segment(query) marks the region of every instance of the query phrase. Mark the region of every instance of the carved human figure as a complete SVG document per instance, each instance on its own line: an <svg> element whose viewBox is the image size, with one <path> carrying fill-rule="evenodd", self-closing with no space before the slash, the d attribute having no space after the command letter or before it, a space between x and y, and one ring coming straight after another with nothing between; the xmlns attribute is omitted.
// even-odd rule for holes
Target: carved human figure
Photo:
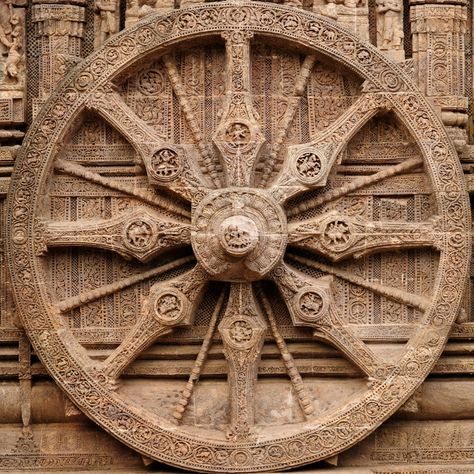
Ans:
<svg viewBox="0 0 474 474"><path fill-rule="evenodd" d="M163 2L163 0L157 0L153 7L147 4L140 4L139 0L130 0L128 3L128 7L125 14L127 28L133 25L146 16L151 14L157 11L165 11L171 9L169 5L164 4L170 2Z"/></svg>
<svg viewBox="0 0 474 474"><path fill-rule="evenodd" d="M344 0L344 6L345 6L349 8L357 8L361 2L358 0Z"/></svg>
<svg viewBox="0 0 474 474"><path fill-rule="evenodd" d="M5 73L12 81L17 82L19 79L20 65L22 57L18 50L20 49L19 40L19 36L14 37L5 62Z"/></svg>
<svg viewBox="0 0 474 474"><path fill-rule="evenodd" d="M379 48L384 49L392 49L399 50L402 46L402 41L404 36L403 32L402 17L402 5L400 0L377 0L377 8L378 18L377 27Z"/></svg>
<svg viewBox="0 0 474 474"><path fill-rule="evenodd" d="M118 28L116 18L116 11L117 9L116 0L97 0L96 5L96 11L99 17L99 44L101 44L110 36L118 31Z"/></svg>
<svg viewBox="0 0 474 474"><path fill-rule="evenodd" d="M9 13L6 21L0 21L0 52L2 56L7 56L3 58L3 67L4 77L3 82L10 83L20 83L22 54L21 53L23 36L22 33L22 28L19 15L15 11L10 5Z"/></svg>

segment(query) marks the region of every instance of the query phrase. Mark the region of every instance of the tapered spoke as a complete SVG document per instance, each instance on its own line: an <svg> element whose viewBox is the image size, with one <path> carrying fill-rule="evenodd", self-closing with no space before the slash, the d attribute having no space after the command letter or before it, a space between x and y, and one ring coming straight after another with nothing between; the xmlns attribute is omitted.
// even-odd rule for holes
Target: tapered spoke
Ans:
<svg viewBox="0 0 474 474"><path fill-rule="evenodd" d="M196 165L197 161L196 156L198 152L193 146L167 143L164 138L145 122L129 107L118 93L109 90L93 93L87 103L87 107L95 111L123 134L135 149L143 161L151 185L167 188L188 200L192 201L200 192L200 188L207 188L209 184Z"/></svg>
<svg viewBox="0 0 474 474"><path fill-rule="evenodd" d="M95 111L125 137L129 142L142 156L148 152L148 148L153 148L160 145L164 142L166 137L160 134L151 127L143 120L128 106L119 93L109 89L98 91L90 95L86 103L88 109Z"/></svg>
<svg viewBox="0 0 474 474"><path fill-rule="evenodd" d="M292 217L296 216L309 210L327 204L347 195L350 193L377 183L394 176L405 173L421 166L423 162L418 158L412 158L406 160L401 163L386 168L372 175L355 178L351 180L351 182L344 186L335 189L331 189L311 199L308 199L294 207L287 210L287 216ZM277 187L274 193L279 192ZM282 196L286 196L284 192Z"/></svg>
<svg viewBox="0 0 474 474"><path fill-rule="evenodd" d="M172 331L174 328L191 325L207 279L207 275L198 264L194 269L170 281L156 283L151 287L149 295L145 300L140 314L136 323L124 340L104 362L100 368L104 375L112 380L118 378L123 371L136 357L159 337Z"/></svg>
<svg viewBox="0 0 474 474"><path fill-rule="evenodd" d="M300 73L295 83L293 95L288 98L288 104L278 129L277 134L273 142L268 155L265 159L264 169L262 175L260 186L264 187L273 172L282 145L287 135L296 113L301 97L305 91L307 83L313 68L316 61L316 56L312 55L307 55L301 67Z"/></svg>
<svg viewBox="0 0 474 474"><path fill-rule="evenodd" d="M58 222L48 221L41 223L38 235L38 245L41 253L52 247L69 247L73 246L86 247L92 247L115 252L126 258L135 258L143 262L149 261L161 252L181 246L190 244L190 225L166 220L144 208L140 208L110 219L97 219L91 220Z"/></svg>
<svg viewBox="0 0 474 474"><path fill-rule="evenodd" d="M369 281L350 272L343 270L292 254L288 254L288 257L295 261L303 264L309 267L337 277L348 282L371 291L376 294L405 305L412 307L421 311L425 311L430 306L430 299L400 289Z"/></svg>
<svg viewBox="0 0 474 474"><path fill-rule="evenodd" d="M218 166L214 161L214 157L206 143L204 141L204 137L192 108L186 94L184 86L176 65L175 59L170 55L165 55L163 61L175 94L178 100L187 122L190 128L197 146L202 169L204 173L209 175L211 180L217 188L221 185Z"/></svg>
<svg viewBox="0 0 474 474"><path fill-rule="evenodd" d="M137 199L145 203L187 218L191 216L190 212L174 204L170 199L166 199L151 192L131 187L126 185L115 179L105 178L99 174L90 170L83 166L75 163L59 159L55 163L55 169L71 176L78 177L90 182L97 184L109 189L119 191Z"/></svg>
<svg viewBox="0 0 474 474"><path fill-rule="evenodd" d="M82 306L101 298L109 296L129 287L172 270L176 269L194 260L194 257L185 257L164 265L158 267L120 280L63 300L58 303L58 308L60 311L65 313L71 310Z"/></svg>
<svg viewBox="0 0 474 474"><path fill-rule="evenodd" d="M231 417L230 424L227 434L228 439L236 441L242 441L247 439L251 436L254 423L255 394L259 361L266 331L266 323L256 304L251 284L247 283L232 283L228 303L219 328L223 342L225 356L228 363L228 380L230 387L230 403Z"/></svg>
<svg viewBox="0 0 474 474"><path fill-rule="evenodd" d="M300 406L307 419L314 413L314 408L312 402L307 393L302 379L292 355L289 350L278 328L274 313L268 300L263 294L262 299L266 315L269 321L272 334L276 344L279 350L284 364L298 400Z"/></svg>
<svg viewBox="0 0 474 474"><path fill-rule="evenodd" d="M174 418L179 422L182 418L193 392L195 386L198 383L202 368L206 360L216 328L218 319L222 309L224 300L225 292L222 291L218 301L210 319L208 328L199 352L192 369L187 383L185 388L181 393L180 399L174 409L173 414Z"/></svg>
<svg viewBox="0 0 474 474"><path fill-rule="evenodd" d="M333 276L325 276L315 279L293 269L284 263L272 271L271 276L284 296L294 325L314 328L314 335L331 343L368 376L372 378L379 378L384 377L389 369L388 365L377 357L366 344L354 335L350 327L339 314L333 296Z"/></svg>
<svg viewBox="0 0 474 474"><path fill-rule="evenodd" d="M289 227L289 244L315 251L335 261L350 257L359 257L377 252L393 250L428 247L438 247L442 240L442 234L437 230L436 219L426 222L362 221L352 217L348 217L338 212L334 211L302 223L294 224Z"/></svg>
<svg viewBox="0 0 474 474"><path fill-rule="evenodd" d="M254 109L252 102L250 76L250 41L252 34L246 31L230 31L223 34L226 44L226 93L222 117L213 139L214 143L220 154L226 174L226 183L231 186L248 186L253 184L254 171L264 143L264 138L258 120L258 115Z"/></svg>
<svg viewBox="0 0 474 474"><path fill-rule="evenodd" d="M296 195L308 189L325 186L330 172L340 153L354 135L373 117L382 110L386 110L392 106L384 94L363 93L346 112L342 114L334 124L319 134L313 141L303 144L288 147L288 155L281 173L274 186L278 193L279 201L283 202Z"/></svg>

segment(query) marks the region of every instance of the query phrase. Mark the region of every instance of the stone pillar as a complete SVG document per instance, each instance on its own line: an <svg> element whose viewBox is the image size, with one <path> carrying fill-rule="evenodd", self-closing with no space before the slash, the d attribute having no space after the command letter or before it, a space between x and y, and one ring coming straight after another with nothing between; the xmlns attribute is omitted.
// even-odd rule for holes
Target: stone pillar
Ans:
<svg viewBox="0 0 474 474"><path fill-rule="evenodd" d="M36 115L37 111L53 91L55 87L65 76L69 69L81 59L81 50L85 18L85 8L86 0L71 0L71 4L66 4L60 0L56 2L51 2L40 0L34 0L32 19L35 25L39 49L39 65L38 69L39 81L39 93L33 104L33 115Z"/></svg>
<svg viewBox="0 0 474 474"><path fill-rule="evenodd" d="M467 135L464 129L468 118L467 114L468 100L465 94L465 42L467 15L466 0L451 0L449 4L444 0L411 0L410 17L412 36L414 68L415 77L421 89L440 111L443 122L447 127L458 148L466 143Z"/></svg>

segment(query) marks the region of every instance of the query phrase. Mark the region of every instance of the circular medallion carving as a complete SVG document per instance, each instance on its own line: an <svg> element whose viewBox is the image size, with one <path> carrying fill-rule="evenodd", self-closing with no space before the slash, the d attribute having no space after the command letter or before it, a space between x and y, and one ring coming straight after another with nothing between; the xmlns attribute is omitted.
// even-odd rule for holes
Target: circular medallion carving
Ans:
<svg viewBox="0 0 474 474"><path fill-rule="evenodd" d="M297 309L301 318L306 321L313 322L320 320L325 314L328 304L326 295L325 295L316 289L311 289L301 292L297 297Z"/></svg>
<svg viewBox="0 0 474 474"><path fill-rule="evenodd" d="M259 231L257 226L253 220L243 215L235 215L224 219L220 226L219 231L220 242L225 252L235 257L243 256L251 252L257 244L259 239Z"/></svg>
<svg viewBox="0 0 474 474"><path fill-rule="evenodd" d="M252 338L253 330L251 326L247 321L243 320L237 320L232 323L229 329L229 335L234 344L239 345L245 344L251 341Z"/></svg>
<svg viewBox="0 0 474 474"><path fill-rule="evenodd" d="M181 166L178 154L174 149L167 147L154 151L151 161L151 167L153 171L155 179L166 182L175 179L181 170Z"/></svg>
<svg viewBox="0 0 474 474"><path fill-rule="evenodd" d="M141 92L145 95L153 96L158 95L164 91L165 84L165 80L162 72L155 69L151 69L140 74L138 80L138 87Z"/></svg>
<svg viewBox="0 0 474 474"><path fill-rule="evenodd" d="M321 173L322 165L321 158L314 152L309 151L301 154L297 157L295 165L298 174L302 180L308 181L312 181L319 177Z"/></svg>
<svg viewBox="0 0 474 474"><path fill-rule="evenodd" d="M337 218L330 218L322 224L321 229L322 236L321 239L324 246L329 249L335 252L342 251L350 247L353 240L353 234L351 226L349 222L343 219Z"/></svg>
<svg viewBox="0 0 474 474"><path fill-rule="evenodd" d="M165 291L156 295L152 295L153 299L154 317L161 322L166 325L174 323L180 320L184 314L185 302L184 297L177 292Z"/></svg>
<svg viewBox="0 0 474 474"><path fill-rule="evenodd" d="M130 222L125 229L124 241L126 246L132 249L141 250L147 250L155 243L155 230L153 224L143 219L138 219Z"/></svg>
<svg viewBox="0 0 474 474"><path fill-rule="evenodd" d="M236 147L240 147L249 143L251 138L251 133L250 128L245 123L236 122L228 125L227 129L225 131L225 141L232 145Z"/></svg>
<svg viewBox="0 0 474 474"><path fill-rule="evenodd" d="M470 216L463 175L454 149L426 100L399 67L378 51L328 20L303 10L286 6L244 2L240 4L222 2L204 4L162 15L151 15L135 26L111 38L71 73L52 95L31 126L17 161L10 189L7 238L9 265L21 320L34 349L56 382L84 413L119 440L148 457L187 470L202 472L249 472L282 470L332 457L367 436L402 405L429 372L440 354L459 308L470 257ZM275 145L263 122L250 105L240 102L241 112L230 111L220 124L227 141L240 149L231 156L213 156L215 147L196 131L194 112L187 108L182 120L189 120L200 158L191 164L205 168L205 178L184 168L173 142L163 144L161 136L153 141L159 149L145 156L158 189L143 189L143 176L134 177L133 186L62 159L62 141L77 123L77 112L91 105L91 98L105 83L113 83L129 69L143 69L143 59L208 36L214 42L218 33L227 35L226 48L236 53L235 77L242 70L241 88L250 84L244 73L250 68L241 34L229 39L229 32L237 31L278 38L297 51L310 51L342 64L383 94L418 146L436 206L438 225L429 232L436 244L437 278L432 294L415 295L391 286L381 295L388 301L416 309L423 316L395 367L378 359L339 314L334 295L343 281L348 290L365 282L357 266L357 273L301 256L293 247L323 242L316 252L328 258L323 246L343 248L349 253L354 245L351 226L343 219L321 222L318 208L311 205L324 199L327 206L353 188L368 190L369 173L359 188L353 182L312 191L315 195L290 207L289 200L313 185L328 170L330 157L316 151L322 149L304 143L288 177L281 177L273 159L264 156ZM165 245L182 245L173 218L183 225L195 258L181 257L187 265L195 264L192 274L178 272L168 259L109 284L63 299L43 286L52 279L45 261L51 254L39 255L37 242L46 241L47 251L64 236L59 225L38 235L44 222L51 218L42 198L50 193L51 171L54 167L80 179L81 186L101 186L160 211L173 225ZM231 285L232 303L207 319L210 331L218 319L232 381L229 392L230 429L190 426L183 421L175 423L125 396L113 382L120 377L123 361L179 326L191 327L207 280L218 280L217 285ZM265 335L272 333L286 363L289 359L275 320L271 320L272 303L251 292L267 285L253 281L272 279L286 304L294 324L329 333L331 342L372 381L364 392L313 419L278 426L248 425L252 422L250 396ZM65 321L70 310L137 286L145 293L144 303L130 319L131 330L106 362L97 363L69 344L75 334ZM100 111L140 149L151 133L135 118L136 137L128 131L134 115L121 103ZM146 221L127 221L123 245L138 248L153 244ZM260 181L239 171L252 159L251 132L260 128L269 145L252 169L261 175ZM143 96L160 94L160 78L154 73L140 81ZM317 217L310 235L296 226L305 206ZM177 421L186 409L190 396L184 389L173 416ZM295 366L288 374L298 396L305 391ZM193 204L179 213L173 199L165 199L174 192ZM360 319L362 299L347 302ZM301 413L310 413L311 399L300 398ZM115 236L100 243L113 252L118 240ZM380 281L368 281L364 291L380 291ZM230 172L245 184L231 182ZM124 315L128 298L120 299ZM355 122L336 123L341 129ZM410 159L397 166L410 168ZM87 243L96 245L98 233ZM218 163L227 167L220 176ZM299 190L297 181L308 185ZM67 237L78 240L73 231ZM391 166L389 176L397 175Z"/></svg>

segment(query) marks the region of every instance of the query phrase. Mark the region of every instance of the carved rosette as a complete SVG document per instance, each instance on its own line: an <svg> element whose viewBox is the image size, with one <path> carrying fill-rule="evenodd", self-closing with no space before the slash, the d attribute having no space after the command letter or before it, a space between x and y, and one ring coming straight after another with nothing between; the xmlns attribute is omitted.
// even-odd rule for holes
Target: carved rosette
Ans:
<svg viewBox="0 0 474 474"><path fill-rule="evenodd" d="M470 216L461 167L440 122L425 99L395 63L330 21L293 7L241 2L202 5L144 19L140 24L115 36L88 58L58 87L32 125L17 162L9 196L8 247L9 265L21 318L32 345L53 378L84 413L118 439L148 457L189 470L223 472L275 471L331 457L364 438L400 407L430 371L443 348L460 303L470 255ZM188 256L61 301L45 290L45 264L51 247L62 246L62 226L45 218L44 197L51 169L118 192L177 218L170 233L183 224L197 259ZM231 419L226 431L206 431L204 435L184 424L171 425L169 421L134 404L115 388L121 373L156 339L180 326L190 326L209 279L230 282L230 296L220 325L229 369ZM333 124L309 142L286 147L284 164L269 189L251 188L254 179L242 171L255 171L263 153L262 126L250 99L248 55L252 33L275 37L340 63L366 80L359 98ZM429 247L439 252L437 284L429 298L376 282L285 248L293 242L332 260L375 250L374 240L384 251L405 222L396 222L389 232L379 232L375 224L340 213L286 225L285 206L291 197L320 188L300 209L312 209L421 165L421 160L431 185L437 212L436 221L425 221L413 244L409 228L397 248ZM138 117L118 94L105 88L128 67L159 51L168 51L178 43L209 36L215 39L216 32L224 34L230 74L221 121L212 139L215 153L225 169L221 180L209 161L212 156L188 107L186 113L197 145L171 143ZM252 282L262 279L274 280L288 307L294 324L310 327L316 337L330 342L371 380L364 393L317 418L310 418L312 410L294 362L267 307L263 311ZM423 313L400 359L393 365L374 353L341 316L334 301L333 283L338 278ZM60 145L82 110L91 108L122 133L132 145L146 170L150 189L140 189L63 159ZM367 121L391 108L416 141L422 156L361 177L336 189L323 189L341 150ZM116 293L136 283L164 274L150 289L135 326L105 361L93 361L61 321L69 310ZM268 430L255 424L252 415L256 373L266 327L266 315L307 419L299 425L284 425ZM151 212L98 223L103 231L94 233L83 223L78 224L80 245L96 246L140 260L149 249L157 250L156 232L168 241L167 227ZM180 103L185 103L180 81L168 60L168 73ZM190 203L189 209L179 208L162 190L171 191ZM194 263L194 268L166 279L166 272ZM192 393L187 388L176 412L181 416ZM195 368L199 371L207 349L205 345ZM112 242L101 239L110 231ZM230 187L217 189L220 180ZM291 110L284 122L291 123Z"/></svg>

